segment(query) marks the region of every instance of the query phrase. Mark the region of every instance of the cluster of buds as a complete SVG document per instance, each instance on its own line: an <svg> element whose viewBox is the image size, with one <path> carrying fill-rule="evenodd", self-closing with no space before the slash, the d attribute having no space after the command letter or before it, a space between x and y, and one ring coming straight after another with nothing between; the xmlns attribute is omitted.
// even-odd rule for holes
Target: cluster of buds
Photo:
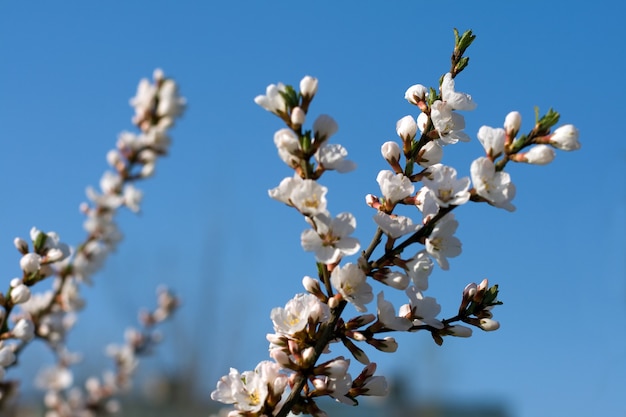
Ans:
<svg viewBox="0 0 626 417"><path fill-rule="evenodd" d="M158 307L152 312L144 311L140 313L141 329L129 328L125 334L125 345L108 345L107 354L113 359L115 366L114 370L105 373L101 378L91 377L86 380L84 388L72 387L73 380L71 371L68 367L69 363L61 363L56 366L45 369L38 378L38 386L46 391L45 404L48 410L46 415L50 417L83 416L87 417L112 414L119 411L120 405L117 397L130 389L132 379L139 362L139 357L150 354L154 346L161 340L161 336L155 331L154 326L169 318L176 309L179 303L177 298L168 290L164 288L159 288L157 298Z"/></svg>
<svg viewBox="0 0 626 417"><path fill-rule="evenodd" d="M81 204L81 211L87 216L83 226L87 233L85 240L73 249L61 241L56 232L44 232L33 227L30 233L30 244L26 239L16 238L13 243L21 255L20 261L21 277L12 279L7 293L0 295L0 380L4 379L5 369L15 365L20 352L35 338L44 341L57 357L57 365L45 370L39 379L46 390L59 392L68 388L73 382L70 366L78 361L78 356L67 351L65 344L66 335L76 321L76 313L86 305L80 293L80 283L90 283L92 275L101 268L109 253L114 250L122 235L114 220L118 208L125 207L138 212L142 194L134 185L138 180L151 176L154 171L157 158L166 154L170 141L167 131L184 110L185 100L179 95L176 83L158 70L154 74L154 84L145 79L140 82L136 96L130 101L136 112L133 121L141 131L138 135L127 132L121 133L116 148L107 154L107 160L113 169L104 173L100 182L100 191L88 186L86 193L91 203ZM142 337L129 339L128 346L115 354L119 370L114 383L121 387L121 374L130 377L134 360L124 352L137 352L147 350L153 343L151 333L141 333ZM144 315L144 326L148 328L168 318L177 306L176 298L166 291L160 291L159 306L154 312ZM0 409L14 390L15 382L3 381L0 385ZM33 286L49 277L52 282L47 291L35 292ZM49 393L47 401L51 408L62 410L59 397ZM71 394L63 405L91 403ZM109 384L102 384L101 392L114 392ZM50 415L69 416L78 414L60 411ZM98 391L90 388L91 393ZM69 408L74 410L78 405Z"/></svg>
<svg viewBox="0 0 626 417"><path fill-rule="evenodd" d="M467 67L469 60L464 54L475 38L470 30L460 35L455 29L455 43L450 70L440 78L438 90L417 83L406 90L404 98L422 112L417 116L407 115L395 123L400 144L392 141L382 144L381 154L392 170L381 170L376 177L381 195L366 195L366 204L375 210L374 220L378 227L370 243L355 262L342 263L343 258L359 253L362 245L351 235L356 229L356 218L346 211L333 218L328 211L327 188L316 182L330 166L339 172L346 172L355 165L346 161L347 151L339 145L326 145L326 139L337 131L337 123L329 116L321 116L314 122L312 130L304 130L305 116L318 88L317 80L307 75L300 83L300 91L281 83L268 86L265 95L255 97L256 103L280 118L287 126L276 132L274 139L280 158L295 172L268 193L271 197L298 211L310 227L301 234L301 248L314 253L319 277L304 277L303 284L308 294L298 294L282 308L274 308L271 313L275 333L269 334L271 366L265 361L258 366L272 368L271 377L258 369L240 374L235 370L220 380L212 399L236 406L229 416L252 416L271 415L283 417L289 412L325 416L314 399L328 395L338 401L354 405L359 395L384 395L388 388L383 376L373 376L376 366L358 344L364 343L382 352L394 352L399 345L389 332L430 332L435 342L441 346L445 336L469 337L474 326L485 331L498 330L499 322L493 319L492 308L498 304L498 285L489 287L488 280L466 286L457 315L440 319L441 307L435 298L425 295L435 264L445 271L450 268L449 259L461 254L461 242L455 235L459 224L451 211L470 202L482 202L512 211L515 188L508 173L502 172L508 161L544 164L553 158L553 149L574 150L580 147L577 130L570 124L549 132L558 121L558 113L551 110L537 121L529 134L517 137L521 126L521 114L512 111L505 119L504 130L482 126L477 135L487 154L471 163L471 177L459 178L455 168L441 164L444 147L470 141L461 112L473 110L477 105L469 94L457 91L455 78ZM369 304L375 299L372 283L405 292L409 301L398 309L378 291L376 314L367 313ZM330 345L340 342L365 368L356 379L349 374L350 360L341 355L322 361L322 354L330 354ZM341 317L349 304L361 314L348 320ZM396 214L395 210L401 206L412 208L417 216ZM421 249L406 256L405 252L411 245L422 245Z"/></svg>

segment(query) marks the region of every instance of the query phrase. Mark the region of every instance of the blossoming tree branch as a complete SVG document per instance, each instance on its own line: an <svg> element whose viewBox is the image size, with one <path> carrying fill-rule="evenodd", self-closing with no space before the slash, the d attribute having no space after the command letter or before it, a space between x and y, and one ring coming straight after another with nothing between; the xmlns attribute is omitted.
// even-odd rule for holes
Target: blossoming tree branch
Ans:
<svg viewBox="0 0 626 417"><path fill-rule="evenodd" d="M289 206L303 216L309 227L301 233L301 246L315 256L317 277L303 277L304 292L271 311L274 333L267 335L271 360L261 361L253 371L240 372L234 368L218 382L211 399L235 406L228 416L285 416L289 413L326 416L316 403L318 397L329 396L343 403L356 405L359 396L384 396L388 390L385 376L375 375L376 365L368 359L366 348L394 353L398 344L390 334L394 332L427 332L439 346L448 336L469 337L475 327L484 331L498 330L500 323L493 318L493 308L500 304L497 285L490 286L486 279L479 283L470 283L461 291L460 304L447 316L441 317L441 307L433 296L426 295L429 277L436 265L443 270L449 270L448 258L461 254L461 243L455 235L458 224L453 211L467 203L481 203L514 212L515 185L505 169L509 163L548 164L555 158L555 149L567 151L579 149L578 132L573 125L563 125L552 131L559 121L559 114L551 109L540 118L538 112L529 133L521 134L521 114L514 111L506 115L503 127L482 126L476 135L485 150L470 165L470 177L458 178L456 168L442 164L444 147L470 141L461 112L473 110L476 106L470 95L456 90L456 78L468 66L469 58L464 54L475 38L471 31L460 34L455 29L455 43L449 71L442 75L435 89L417 83L406 90L405 99L421 113L402 117L395 126L400 141L382 143L381 154L390 167L377 173L380 195L368 194L365 203L373 209L377 229L368 246L363 248L358 239L351 236L356 231L356 219L350 212L343 212L333 216L328 209L327 188L319 182L327 171L350 172L355 168L343 146L329 142L339 126L330 115L319 116L308 130L305 126L308 110L318 90L318 80L307 75L300 81L299 90L283 83L268 85L265 95L255 97L256 103L279 118L286 126L273 134L278 156L295 172L269 192L270 197ZM396 309L380 289L375 297L373 285L406 292L407 303ZM399 206L413 207L414 215L406 216L394 213ZM335 353L339 344L344 345L351 358ZM344 258L354 255L358 258L346 263ZM348 304L352 305L358 314L349 313ZM353 359L362 365L356 370Z"/></svg>
<svg viewBox="0 0 626 417"><path fill-rule="evenodd" d="M81 284L90 284L92 276L101 268L109 254L113 252L122 238L122 234L115 222L115 216L119 208L126 207L137 213L140 209L142 193L134 184L153 175L158 158L166 155L171 141L168 131L184 110L185 100L179 95L177 84L158 70L154 72L154 84L146 79L141 80L136 96L130 101L136 112L132 122L140 129L139 133L121 132L115 148L107 153L106 159L111 167L101 178L99 191L91 187L87 188L88 203L83 203L80 208L86 219L84 223L86 238L74 248L62 242L56 232L44 232L34 227L30 231L30 243L24 238L15 238L14 243L20 254L20 276L12 279L6 294L0 294L0 407L6 406L18 386L17 381L4 379L5 370L15 366L22 351L35 339L44 342L54 353L57 364L43 368L37 378L37 385L46 391L45 402L48 417L89 416L118 410L116 395L128 388L140 354L146 354L158 340L154 331L155 326L169 317L179 304L177 298L165 288L158 289L157 309L140 313L141 329L127 329L125 345L110 345L107 350L115 364L115 369L101 376L89 378L82 389L74 384L71 366L79 360L79 355L69 351L65 343L66 336L76 321L76 315L86 304L81 295ZM36 292L46 281L50 288Z"/></svg>

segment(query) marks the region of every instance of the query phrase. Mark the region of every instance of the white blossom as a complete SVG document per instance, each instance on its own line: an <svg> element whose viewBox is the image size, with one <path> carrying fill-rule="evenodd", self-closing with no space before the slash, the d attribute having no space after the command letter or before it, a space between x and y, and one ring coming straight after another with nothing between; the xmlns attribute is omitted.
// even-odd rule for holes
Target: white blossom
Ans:
<svg viewBox="0 0 626 417"><path fill-rule="evenodd" d="M449 269L448 257L457 257L461 252L461 243L458 238L453 236L458 226L458 222L454 218L453 213L448 213L437 223L432 232L425 242L426 249L431 256L433 256L441 268L445 271Z"/></svg>
<svg viewBox="0 0 626 417"><path fill-rule="evenodd" d="M395 203L402 200L410 195L414 192L414 187L410 179L403 174L395 174L391 171L387 170L381 170L377 176L377 181L385 200Z"/></svg>
<svg viewBox="0 0 626 417"><path fill-rule="evenodd" d="M427 325L440 329L444 327L443 323L435 317L441 312L441 307L433 297L425 297L422 292L418 290L415 286L410 286L405 292L409 299L409 304L402 306L399 315L411 317L414 326Z"/></svg>
<svg viewBox="0 0 626 417"><path fill-rule="evenodd" d="M428 289L428 279L434 267L434 264L431 258L427 256L427 251L423 250L416 254L413 258L406 262L407 273L412 280L416 288L421 291L424 291Z"/></svg>
<svg viewBox="0 0 626 417"><path fill-rule="evenodd" d="M330 219L325 213L321 213L315 216L314 220L316 229L308 229L302 232L301 237L301 243L304 250L315 252L316 261L328 264L336 263L344 256L348 256L357 253L360 248L359 240L348 236L354 232L356 225L356 220L352 214L347 212L338 214L334 219Z"/></svg>
<svg viewBox="0 0 626 417"><path fill-rule="evenodd" d="M509 211L514 211L515 207L511 204L511 200L515 197L516 190L514 184L511 182L509 173L503 172L496 172L494 163L488 158L484 157L480 157L472 162L470 171L473 185L474 184L477 194L484 198L491 204L497 207L503 208Z"/></svg>
<svg viewBox="0 0 626 417"><path fill-rule="evenodd" d="M326 211L327 202L326 198L327 188L310 179L305 179L300 183L295 185L290 195L289 199L291 202L302 214L312 216Z"/></svg>
<svg viewBox="0 0 626 417"><path fill-rule="evenodd" d="M314 139L316 143L321 143L327 140L327 139L338 131L338 124L332 117L328 115L322 114L314 122L313 127Z"/></svg>
<svg viewBox="0 0 626 417"><path fill-rule="evenodd" d="M326 321L330 315L330 310L327 304L323 304L317 297L311 294L297 294L294 298L287 302L284 308L278 307L272 309L270 316L274 324L274 330L281 334L292 335L304 329L310 319L314 323Z"/></svg>
<svg viewBox="0 0 626 417"><path fill-rule="evenodd" d="M403 317L396 317L395 309L392 303L384 299L384 294L381 290L377 297L377 313L378 319L386 328L398 331L407 331L412 325L411 321Z"/></svg>
<svg viewBox="0 0 626 417"><path fill-rule="evenodd" d="M441 92L442 100L446 102L447 105L456 110L473 110L476 108L476 104L468 94L455 91L455 82L451 73L444 74L444 77L441 86Z"/></svg>
<svg viewBox="0 0 626 417"><path fill-rule="evenodd" d="M280 113L284 113L286 110L286 104L284 99L280 93L286 91L285 85L281 83L276 84L270 84L266 89L266 94L256 96L254 100L256 104L260 106L266 110L276 114Z"/></svg>
<svg viewBox="0 0 626 417"><path fill-rule="evenodd" d="M499 128L492 128L488 126L481 126L478 132L477 136L480 142L483 146L487 155L494 156L501 154L504 150L505 137L506 137L505 129Z"/></svg>
<svg viewBox="0 0 626 417"><path fill-rule="evenodd" d="M431 118L434 128L438 132L441 142L445 145L454 144L460 141L465 142L469 142L470 138L463 130L465 127L465 121L463 116L451 110L454 110L444 102L437 100L431 105Z"/></svg>
<svg viewBox="0 0 626 417"><path fill-rule="evenodd" d="M338 144L323 144L315 154L315 158L322 167L327 170L335 170L340 173L346 173L356 169L356 164L352 161L346 159L348 152L344 147Z"/></svg>
<svg viewBox="0 0 626 417"><path fill-rule="evenodd" d="M364 306L373 300L373 296L372 287L366 281L366 277L362 270L356 264L348 263L341 267L336 267L331 274L331 283L336 290L348 301L354 305L359 312L364 312L368 309Z"/></svg>
<svg viewBox="0 0 626 417"><path fill-rule="evenodd" d="M460 205L465 203L469 200L470 196L469 190L470 182L469 178L465 177L460 179L456 178L457 173L454 168L439 164L431 166L428 170L428 174L422 179L423 184L427 187L434 197L439 207L447 207L450 205Z"/></svg>
<svg viewBox="0 0 626 417"><path fill-rule="evenodd" d="M395 215L390 215L381 211L378 211L373 218L376 223L383 231L385 233L392 238L396 239L406 234L416 232L422 226L419 224L414 224L411 218L405 216Z"/></svg>

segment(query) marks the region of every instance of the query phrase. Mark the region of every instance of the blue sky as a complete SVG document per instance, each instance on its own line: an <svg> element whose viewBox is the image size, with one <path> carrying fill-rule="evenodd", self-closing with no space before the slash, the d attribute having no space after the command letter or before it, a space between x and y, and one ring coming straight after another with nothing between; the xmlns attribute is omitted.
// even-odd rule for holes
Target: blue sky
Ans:
<svg viewBox="0 0 626 417"><path fill-rule="evenodd" d="M625 89L620 73L625 64L621 29L625 12L620 1L537 1L485 3L457 2L232 2L149 1L94 3L71 1L60 3L3 2L0 8L0 119L2 196L0 238L5 284L20 271L12 238L27 235L31 227L57 231L65 242L78 243L83 235L79 206L87 185L96 185L106 167L105 156L122 130L132 129L129 102L138 81L159 67L178 81L190 107L173 132L172 153L157 166L156 177L140 185L146 194L141 215L121 214L118 219L126 239L86 293L90 302L70 340L70 347L85 352L89 360L100 361L103 344L118 340L139 307L151 305L156 284L165 283L180 293L185 305L174 322L165 328L164 355L148 366L172 371L180 360L198 360L198 392L208 396L218 378L231 366L247 370L268 356L265 334L272 330L268 312L301 291L301 277L315 272L313 258L299 247L299 234L307 226L297 214L266 196L290 172L277 157L272 137L282 124L252 101L268 84L280 81L296 85L306 73L319 78L320 86L308 120L326 112L340 123L334 141L346 147L359 168L351 174L324 176L331 212L352 211L358 219L357 237L366 245L373 232L372 211L363 204L363 195L379 192L375 174L386 166L378 151L383 142L396 139L395 121L417 111L402 98L407 86L418 83L434 86L449 65L453 28L472 29L478 38L469 50L470 66L457 80L457 89L472 94L479 107L465 117L472 142L446 149L445 162L467 176L471 161L483 153L475 134L481 125L500 126L507 112L518 109L523 115L523 131L531 129L534 105L545 111L552 106L580 130L582 149L575 153L560 152L549 166L512 166L509 171L518 189L515 214L478 204L456 210L464 253L451 261L451 271L434 271L429 294L438 297L444 312L454 310L464 284L487 277L500 285L503 304L495 312L503 327L496 333L476 333L472 339L447 339L442 348L434 345L426 333L401 337L397 355L375 356L383 373L400 372L411 381L419 398L501 401L515 417L623 415L626 362L625 302L626 150L621 134ZM39 358L28 351L23 372L30 372Z"/></svg>

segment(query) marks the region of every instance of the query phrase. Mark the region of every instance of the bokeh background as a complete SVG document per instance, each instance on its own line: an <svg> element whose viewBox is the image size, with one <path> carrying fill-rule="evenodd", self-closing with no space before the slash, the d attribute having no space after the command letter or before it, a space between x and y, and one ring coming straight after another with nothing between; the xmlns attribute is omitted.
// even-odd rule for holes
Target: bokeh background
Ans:
<svg viewBox="0 0 626 417"><path fill-rule="evenodd" d="M281 122L252 102L272 82L295 84L308 73L321 81L308 121L323 113L333 115L341 128L331 141L342 144L359 167L353 174L325 174L330 212L352 211L358 218L357 236L365 247L375 229L363 195L379 192L375 179L379 170L387 168L378 150L384 141L396 139L395 121L417 110L403 99L405 88L418 82L433 87L448 68L454 29L472 29L478 38L468 52L470 66L457 80L457 90L471 93L479 108L465 115L471 141L446 148L444 162L468 176L470 162L484 152L475 135L480 125L501 126L507 112L518 109L523 115L523 132L532 129L535 105L544 113L552 106L581 131L582 150L572 153L560 152L550 166L511 166L509 171L518 188L515 214L483 205L468 205L456 210L464 253L451 261L451 271L434 270L428 294L439 298L445 316L454 314L463 286L486 277L500 285L503 305L494 312L503 325L497 333L475 333L471 339L447 338L440 348L425 334L401 335L397 354L373 355L382 374L392 376L415 401L467 404L497 404L511 417L619 415L626 413L625 245L626 212L624 121L624 5L619 1L397 2L126 1L122 2L1 2L0 7L0 222L1 274L6 284L19 272L19 255L11 244L15 236L27 237L31 226L56 231L71 245L84 237L79 209L86 185L96 185L107 166L104 157L122 130L133 130L128 99L134 95L138 80L159 67L178 81L189 108L174 130L170 156L159 163L155 177L141 184L145 197L141 214L122 213L118 219L126 238L85 293L89 302L70 338L69 347L85 354L85 362L75 370L79 378L109 367L103 346L121 341L124 328L135 323L137 310L154 304L154 288L162 282L177 291L184 303L177 317L164 328L164 342L157 356L144 362L136 392L159 393L164 381L182 381L186 398L206 405L217 380L231 366L245 371L268 357L265 334L272 331L269 312L301 291L301 277L316 274L312 255L301 250L298 237L306 225L296 212L268 198L267 192L291 172L277 157L272 138ZM31 345L19 366L7 376L22 378L25 397L32 389L33 373L53 358L43 348Z"/></svg>

